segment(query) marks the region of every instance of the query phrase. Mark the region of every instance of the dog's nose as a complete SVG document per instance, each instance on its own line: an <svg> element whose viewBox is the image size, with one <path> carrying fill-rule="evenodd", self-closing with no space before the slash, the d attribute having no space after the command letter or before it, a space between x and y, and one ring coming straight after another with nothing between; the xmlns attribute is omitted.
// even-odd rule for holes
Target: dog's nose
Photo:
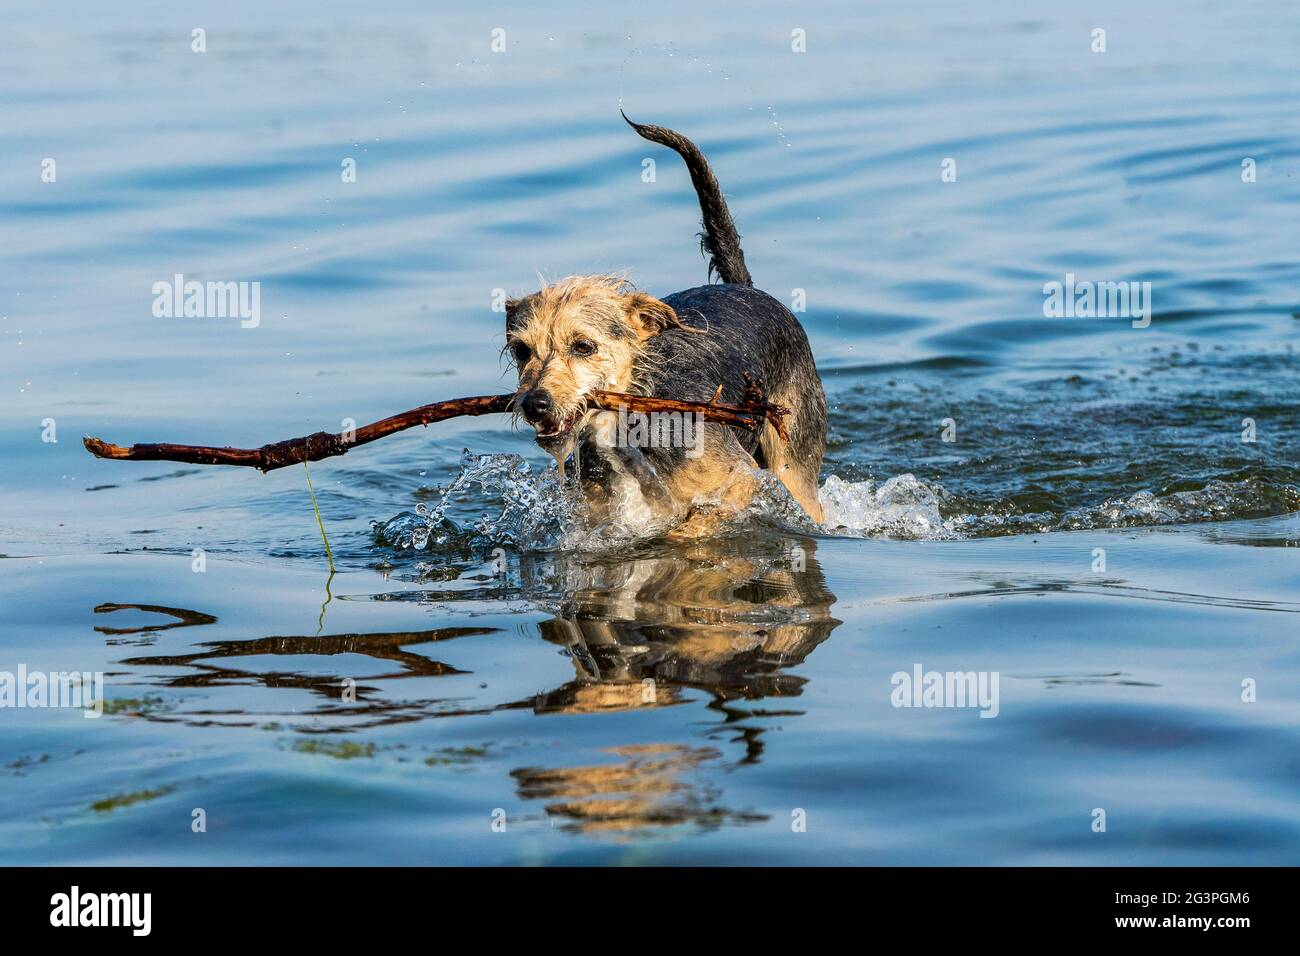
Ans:
<svg viewBox="0 0 1300 956"><path fill-rule="evenodd" d="M550 397L545 392L538 389L534 389L525 393L520 403L525 419L530 423L536 423L542 419L551 411L553 404Z"/></svg>

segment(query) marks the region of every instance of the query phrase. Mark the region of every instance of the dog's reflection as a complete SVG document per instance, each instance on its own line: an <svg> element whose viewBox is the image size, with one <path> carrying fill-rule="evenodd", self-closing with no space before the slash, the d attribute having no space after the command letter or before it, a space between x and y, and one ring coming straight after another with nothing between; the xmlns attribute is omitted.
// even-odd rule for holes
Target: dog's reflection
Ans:
<svg viewBox="0 0 1300 956"><path fill-rule="evenodd" d="M758 762L763 751L763 729L752 718L793 712L746 709L743 701L800 695L806 679L787 671L807 657L839 624L829 613L834 600L814 555L815 543L807 539L774 555L761 556L741 542L698 542L664 555L592 565L570 572L564 612L540 626L543 637L563 647L574 662L575 680L536 697L532 705L538 713L579 713L661 707L678 703L693 690L710 695L710 707L724 715L712 737L743 745L739 764ZM608 835L689 824L705 828L763 818L719 805L720 793L707 783L710 768L725 764L724 752L711 746L661 743L607 747L608 760L581 766L520 768L512 772L520 797L546 800L546 814L563 829Z"/></svg>
<svg viewBox="0 0 1300 956"><path fill-rule="evenodd" d="M713 695L717 701L797 696L806 680L785 670L799 663L839 625L829 612L834 601L815 556L815 541L803 540L771 556L761 556L738 541L700 542L657 556L584 565L567 573L565 612L539 626L544 638L565 648L574 662L576 680L538 697L536 710L577 712L659 706L676 702L683 688L697 688Z"/></svg>
<svg viewBox="0 0 1300 956"><path fill-rule="evenodd" d="M725 823L745 823L767 819L766 815L729 810L718 804L718 789L699 783L694 777L696 771L723 757L715 748L672 744L645 744L607 748L614 759L607 763L557 768L524 767L510 772L521 798L546 800L545 812L562 830L617 835L641 830L691 824L709 830Z"/></svg>

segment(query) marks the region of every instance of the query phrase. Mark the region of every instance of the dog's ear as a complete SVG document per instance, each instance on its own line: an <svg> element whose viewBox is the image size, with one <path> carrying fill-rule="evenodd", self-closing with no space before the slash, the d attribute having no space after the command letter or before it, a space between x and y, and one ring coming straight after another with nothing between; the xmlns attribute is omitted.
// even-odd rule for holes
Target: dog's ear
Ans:
<svg viewBox="0 0 1300 956"><path fill-rule="evenodd" d="M683 324L672 307L654 297L642 292L636 292L627 297L625 307L629 323L642 339L649 339L671 329L680 329L688 331L697 331Z"/></svg>
<svg viewBox="0 0 1300 956"><path fill-rule="evenodd" d="M513 330L525 320L528 310L528 302L531 296L507 299L505 303L506 327L507 331Z"/></svg>

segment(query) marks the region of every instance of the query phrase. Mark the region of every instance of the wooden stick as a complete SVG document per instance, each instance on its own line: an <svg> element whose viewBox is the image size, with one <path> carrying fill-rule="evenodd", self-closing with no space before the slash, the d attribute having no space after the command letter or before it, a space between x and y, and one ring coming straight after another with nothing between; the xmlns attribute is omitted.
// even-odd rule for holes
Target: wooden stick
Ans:
<svg viewBox="0 0 1300 956"><path fill-rule="evenodd" d="M86 449L97 457L119 460L162 460L211 465L234 465L255 467L265 472L306 461L316 461L345 454L351 447L368 443L399 431L456 417L512 412L515 394L461 398L428 404L355 429L355 434L320 432L251 449L161 443L118 446L94 437L82 438ZM716 401L700 402L600 391L589 397L587 407L606 411L665 412L696 413L708 420L756 432L768 421L784 441L790 440L783 420L789 409L767 402L761 384L746 376L746 385L740 405L723 404Z"/></svg>

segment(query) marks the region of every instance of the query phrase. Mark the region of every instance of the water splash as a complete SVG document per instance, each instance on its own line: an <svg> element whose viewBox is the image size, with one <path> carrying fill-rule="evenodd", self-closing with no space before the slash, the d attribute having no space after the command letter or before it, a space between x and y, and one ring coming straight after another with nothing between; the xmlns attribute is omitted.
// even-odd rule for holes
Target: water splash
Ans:
<svg viewBox="0 0 1300 956"><path fill-rule="evenodd" d="M822 536L936 541L1053 531L1158 526L1267 516L1300 510L1300 490L1253 479L1238 481L1209 480L1202 488L1158 493L1147 490L1064 511L1025 513L1009 499L977 500L953 494L908 472L882 481L848 481L832 473L818 490L825 521L819 525L808 517L774 475L758 471L758 490L748 508L725 528L724 534L741 534L760 528ZM467 550L482 552L501 546L524 551L607 551L662 535L671 525L629 512L621 521L595 526L588 523L579 491L562 470L553 467L537 470L518 454L477 455L464 451L459 474L439 491L434 505L420 504L372 527L378 544L401 551L440 552Z"/></svg>
<svg viewBox="0 0 1300 956"><path fill-rule="evenodd" d="M652 538L671 530L672 525L631 511L618 522L595 526L586 521L580 494L562 470L553 467L537 470L518 454L475 455L467 450L462 454L460 474L438 491L438 500L430 506L423 503L384 522L371 522L377 544L403 551L442 552L455 549L481 551L500 545L520 550L603 551ZM819 492L826 519L820 526L806 515L774 475L758 471L758 491L747 510L730 524L729 531L737 534L761 525L799 533L855 537L884 537L923 540L944 540L964 536L946 525L939 509L945 493L907 473L878 484L871 481L847 482L832 474Z"/></svg>
<svg viewBox="0 0 1300 956"><path fill-rule="evenodd" d="M398 550L439 551L456 548L480 549L506 545L518 549L546 549L563 540L577 512L571 493L567 492L561 474L553 469L535 473L533 466L518 454L475 455L467 450L462 453L460 473L447 485L439 489L439 500L431 507L422 502L416 505L414 512L403 512L383 523L371 523L378 543ZM487 504L492 507L491 513L470 514Z"/></svg>
<svg viewBox="0 0 1300 956"><path fill-rule="evenodd" d="M1235 520L1273 516L1300 509L1300 489L1252 478L1239 481L1210 480L1201 488L1156 493L1147 489L1059 512L1022 512L1011 499L976 500L951 494L939 485L922 481L907 473L877 485L871 481L847 482L832 474L823 485L819 495L827 520L817 531L835 536L899 538L913 540L942 540L1066 531L1159 526Z"/></svg>
<svg viewBox="0 0 1300 956"><path fill-rule="evenodd" d="M945 496L941 487L928 484L909 473L893 477L878 485L871 481L848 482L834 475L828 477L818 493L825 519L823 530L829 533L857 537L884 537L920 540L945 540L964 536L945 522L941 510Z"/></svg>
<svg viewBox="0 0 1300 956"><path fill-rule="evenodd" d="M423 503L384 522L370 523L377 544L403 551L443 552L453 550L483 552L495 547L507 547L521 551L608 551L661 535L673 525L631 502L615 510L620 518L597 524L591 520L574 476L581 468L576 459L567 469L554 466L537 470L519 454L479 454L463 451L460 472L448 485L438 489L438 501L431 506Z"/></svg>

